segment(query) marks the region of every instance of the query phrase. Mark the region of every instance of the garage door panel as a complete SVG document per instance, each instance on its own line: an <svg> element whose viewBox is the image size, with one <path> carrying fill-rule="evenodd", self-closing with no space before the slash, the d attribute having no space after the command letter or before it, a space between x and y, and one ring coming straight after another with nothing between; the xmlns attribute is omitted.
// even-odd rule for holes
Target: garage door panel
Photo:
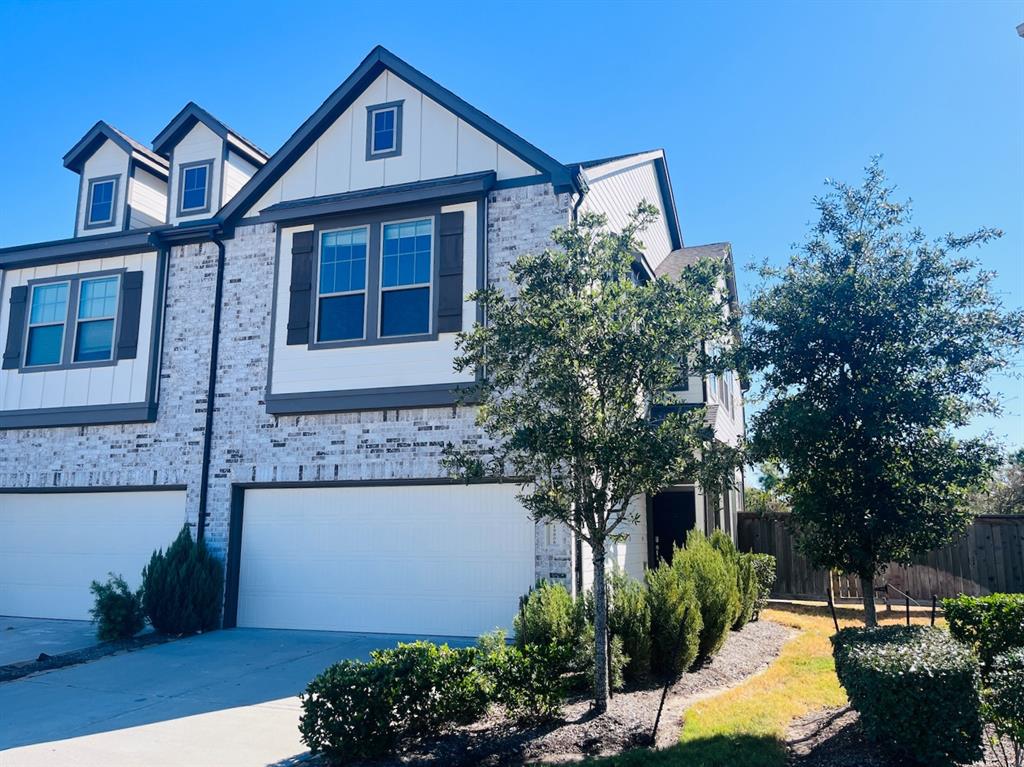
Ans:
<svg viewBox="0 0 1024 767"><path fill-rule="evenodd" d="M237 623L241 626L429 634L472 635L510 624L519 596L532 585L534 574L534 525L515 497L515 485L437 486L263 489L245 492Z"/></svg>
<svg viewBox="0 0 1024 767"><path fill-rule="evenodd" d="M104 580L109 572L123 575L131 587L137 587L141 579L141 570L156 548L167 546L177 534L185 518L185 491L154 492L50 493L44 494L0 493L0 614L69 619L86 619L93 600L89 587L92 580Z"/></svg>

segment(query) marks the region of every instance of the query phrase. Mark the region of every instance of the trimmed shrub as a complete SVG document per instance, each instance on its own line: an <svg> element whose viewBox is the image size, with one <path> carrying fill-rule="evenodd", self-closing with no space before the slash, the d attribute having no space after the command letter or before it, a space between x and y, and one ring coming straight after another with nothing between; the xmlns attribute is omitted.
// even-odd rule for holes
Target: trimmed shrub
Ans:
<svg viewBox="0 0 1024 767"><path fill-rule="evenodd" d="M995 750L1002 756L1005 764L1012 765L1024 764L1024 691L1024 649L1015 649L994 658L987 681L988 686L983 695L983 709L986 720L991 724L997 737L1009 740L1011 749L1004 749L1001 744L995 746Z"/></svg>
<svg viewBox="0 0 1024 767"><path fill-rule="evenodd" d="M175 635L192 634L217 628L219 624L224 581L223 564L211 554L203 541L195 542L186 524L168 549L154 552L149 564L142 571L143 608L150 622L158 632Z"/></svg>
<svg viewBox="0 0 1024 767"><path fill-rule="evenodd" d="M381 756L392 750L402 738L430 735L452 725L471 722L483 715L488 703L487 684L477 662L480 655L475 648L452 648L427 642L416 642L391 649L372 652L369 663L347 660L333 665L313 679L301 697L303 712L299 723L302 739L313 753L322 754L334 763Z"/></svg>
<svg viewBox="0 0 1024 767"><path fill-rule="evenodd" d="M753 619L758 593L758 585L752 555L748 554L738 554L736 560L737 587L740 604L739 613L732 626L733 630L739 630Z"/></svg>
<svg viewBox="0 0 1024 767"><path fill-rule="evenodd" d="M757 595L751 620L757 620L761 611L765 608L773 590L776 576L776 558L771 554L753 553L748 555L751 559L753 565L757 587Z"/></svg>
<svg viewBox="0 0 1024 767"><path fill-rule="evenodd" d="M678 570L662 561L659 567L646 571L647 599L650 611L650 633L651 639L650 660L651 672L657 676L676 678L694 663L698 653L700 634L703 622L693 582L681 576Z"/></svg>
<svg viewBox="0 0 1024 767"><path fill-rule="evenodd" d="M957 598L943 600L943 607L949 626L950 633L959 641L975 649L981 661L983 673L987 673L996 656L1015 648L1024 647L1024 594L994 594L989 596L979 597L962 596Z"/></svg>
<svg viewBox="0 0 1024 767"><path fill-rule="evenodd" d="M92 582L90 588L95 597L94 606L90 611L93 621L98 624L97 637L101 642L132 638L145 626L145 618L142 607L141 593L131 591L122 576L109 573L107 583Z"/></svg>
<svg viewBox="0 0 1024 767"><path fill-rule="evenodd" d="M739 597L734 570L719 551L715 549L700 530L691 530L687 537L686 548L675 552L673 558L673 565L683 578L693 582L702 618L698 658L702 660L708 659L720 649L725 640L732 625L739 613Z"/></svg>
<svg viewBox="0 0 1024 767"><path fill-rule="evenodd" d="M727 568L731 573L736 585L736 597L733 617L729 624L731 629L742 617L743 607L742 603L743 598L738 569L738 552L731 537L721 529L717 528L707 538L708 543L720 554Z"/></svg>
<svg viewBox="0 0 1024 767"><path fill-rule="evenodd" d="M553 644L564 649L573 648L579 632L579 617L572 598L564 586L541 580L530 592L520 599L520 608L513 622L516 646L523 649L528 645L548 646Z"/></svg>
<svg viewBox="0 0 1024 767"><path fill-rule="evenodd" d="M982 727L978 661L970 650L952 639L946 631L937 628L892 626L872 629L846 628L832 638L837 674L861 720L866 735L904 761L929 765L943 765L973 762L981 756Z"/></svg>
<svg viewBox="0 0 1024 767"><path fill-rule="evenodd" d="M568 662L568 650L552 643L546 646L528 645L521 649L516 646L497 648L483 661L484 670L488 678L493 699L504 706L508 715L515 719L526 722L535 722L549 720L558 714L566 693L566 683L562 673Z"/></svg>
<svg viewBox="0 0 1024 767"><path fill-rule="evenodd" d="M610 578L611 593L609 615L609 628L614 639L620 640L621 651L629 659L623 670L625 680L632 683L646 678L650 672L651 622L650 609L647 602L647 594L643 584L620 571L615 569Z"/></svg>
<svg viewBox="0 0 1024 767"><path fill-rule="evenodd" d="M586 625L578 638L575 651L570 666L572 673L571 685L574 690L589 690L593 688L595 665L595 629L592 623ZM610 648L611 655L609 667L610 672L609 681L611 689L620 690L624 687L625 679L624 671L630 659L625 652L622 636L611 635Z"/></svg>

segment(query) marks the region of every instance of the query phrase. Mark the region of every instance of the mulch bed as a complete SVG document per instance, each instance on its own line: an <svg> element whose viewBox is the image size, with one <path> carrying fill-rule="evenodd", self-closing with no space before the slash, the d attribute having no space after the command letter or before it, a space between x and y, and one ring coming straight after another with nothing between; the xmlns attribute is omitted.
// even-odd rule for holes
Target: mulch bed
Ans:
<svg viewBox="0 0 1024 767"><path fill-rule="evenodd" d="M150 631L133 638L102 643L86 648L52 656L43 654L36 660L0 666L0 683L11 681L33 674L88 662L106 656L172 641L175 637Z"/></svg>
<svg viewBox="0 0 1024 767"><path fill-rule="evenodd" d="M823 709L797 720L790 728L786 739L790 754L790 764L794 767L901 767L904 763L890 756L866 738L860 725L857 712L848 707ZM1001 763L992 745L985 742L985 757L972 767L999 767Z"/></svg>
<svg viewBox="0 0 1024 767"><path fill-rule="evenodd" d="M391 767L415 765L486 765L491 767L537 761L577 761L588 756L613 755L648 742L662 693L661 686L615 693L606 712L598 717L591 713L589 701L583 697L572 699L564 706L559 720L541 726L522 728L506 718L498 706L483 720L430 741L410 744L401 754L391 759L372 762L375 767ZM710 662L693 672L684 674L669 692L658 733L658 745L669 744L678 741L682 714L687 706L722 689L736 685L765 669L778 654L782 646L796 632L766 620L759 620L730 635L722 649Z"/></svg>

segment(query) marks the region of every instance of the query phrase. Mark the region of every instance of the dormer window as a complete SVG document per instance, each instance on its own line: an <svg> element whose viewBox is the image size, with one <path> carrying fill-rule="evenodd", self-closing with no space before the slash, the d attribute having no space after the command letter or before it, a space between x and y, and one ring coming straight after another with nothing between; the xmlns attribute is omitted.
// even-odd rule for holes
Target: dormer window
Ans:
<svg viewBox="0 0 1024 767"><path fill-rule="evenodd" d="M213 160L202 161L184 164L180 166L179 175L179 194L178 217L210 212L210 184L212 177Z"/></svg>
<svg viewBox="0 0 1024 767"><path fill-rule="evenodd" d="M86 228L93 228L110 226L114 224L117 191L119 176L111 176L102 178L90 179L89 188Z"/></svg>
<svg viewBox="0 0 1024 767"><path fill-rule="evenodd" d="M367 142L366 159L371 160L397 156L401 154L402 110L403 102L399 101L367 107Z"/></svg>

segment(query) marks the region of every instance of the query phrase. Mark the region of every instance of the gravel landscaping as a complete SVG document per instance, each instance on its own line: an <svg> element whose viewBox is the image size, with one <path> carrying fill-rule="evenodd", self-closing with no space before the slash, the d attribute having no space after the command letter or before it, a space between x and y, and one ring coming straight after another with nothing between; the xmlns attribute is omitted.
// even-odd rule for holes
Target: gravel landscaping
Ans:
<svg viewBox="0 0 1024 767"><path fill-rule="evenodd" d="M587 698L572 698L563 708L560 720L535 727L523 728L508 720L498 706L483 720L431 741L410 744L399 756L371 763L380 767L403 765L505 765L539 761L551 762L576 761L588 756L611 755L647 743L662 694L661 686L615 693L605 714L593 717ZM778 654L782 646L796 632L770 621L762 620L747 625L742 631L731 633L721 651L706 665L682 676L669 692L657 739L659 747L678 743L682 714L687 706L711 694L735 685L764 670Z"/></svg>

